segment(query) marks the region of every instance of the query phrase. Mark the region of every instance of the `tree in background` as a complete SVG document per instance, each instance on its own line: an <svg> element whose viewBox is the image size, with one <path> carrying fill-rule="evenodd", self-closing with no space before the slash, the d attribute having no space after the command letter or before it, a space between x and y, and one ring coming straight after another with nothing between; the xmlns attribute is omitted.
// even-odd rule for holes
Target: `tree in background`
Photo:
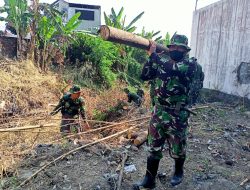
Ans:
<svg viewBox="0 0 250 190"><path fill-rule="evenodd" d="M124 15L124 8L122 7L118 13L118 15L115 11L114 8L111 8L111 13L112 14L108 15L104 12L104 16L105 22L106 25L114 27L120 29L130 32L134 32L136 29L136 27L134 25L142 16L145 13L143 12L142 12L138 15L127 25L125 23L126 19L126 15Z"/></svg>
<svg viewBox="0 0 250 190"><path fill-rule="evenodd" d="M23 40L26 36L28 33L30 29L30 25L32 17L33 16L29 9L28 5L27 0L4 0L5 4L4 6L0 8L0 13L7 13L7 17L0 17L0 21L4 21L7 22L7 28L12 28L12 32L14 28L14 33L16 33L17 37L17 57L18 59L22 59L24 57L23 52L24 54L23 47Z"/></svg>
<svg viewBox="0 0 250 190"><path fill-rule="evenodd" d="M54 14L52 19L47 16L45 16L41 17L38 23L37 32L38 39L37 42L37 46L41 51L42 59L40 62L41 69L44 71L47 69L48 60L48 58L53 58L49 55L57 56L54 54L52 54L52 52L56 53L56 48L60 50L61 50L62 54L65 55L66 51L69 46L69 44L73 42L74 41L73 34L74 29L78 27L80 23L78 19L81 13L77 13L66 23L64 25L62 17L60 14Z"/></svg>

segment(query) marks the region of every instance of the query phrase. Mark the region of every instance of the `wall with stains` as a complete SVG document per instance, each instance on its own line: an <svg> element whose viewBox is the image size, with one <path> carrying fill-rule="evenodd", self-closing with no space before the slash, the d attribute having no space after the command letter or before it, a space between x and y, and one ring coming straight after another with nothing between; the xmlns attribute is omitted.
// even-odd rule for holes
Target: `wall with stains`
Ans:
<svg viewBox="0 0 250 190"><path fill-rule="evenodd" d="M205 76L204 87L206 88L218 90L230 94L247 97L250 99L250 0L223 0L198 10L193 13L193 18L191 42L191 56L197 57L204 70Z"/></svg>
<svg viewBox="0 0 250 190"><path fill-rule="evenodd" d="M17 39L15 37L11 37L1 36L0 34L0 58L1 56L8 57L12 58L16 56L17 50Z"/></svg>

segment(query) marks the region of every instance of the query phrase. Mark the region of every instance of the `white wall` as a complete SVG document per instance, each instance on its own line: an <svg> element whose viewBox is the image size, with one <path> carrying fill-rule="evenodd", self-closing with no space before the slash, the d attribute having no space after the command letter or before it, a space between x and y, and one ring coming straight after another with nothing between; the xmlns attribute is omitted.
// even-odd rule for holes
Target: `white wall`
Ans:
<svg viewBox="0 0 250 190"><path fill-rule="evenodd" d="M205 74L204 88L206 88L218 90L227 93L250 98L250 84L240 84L237 79L237 69L241 62L250 62L250 0L223 0L221 1L196 11L193 15L193 22L191 40L191 56L196 56L203 67ZM248 77L250 77L250 70Z"/></svg>
<svg viewBox="0 0 250 190"><path fill-rule="evenodd" d="M85 10L94 11L94 21L84 20L82 20L82 21L78 28L76 29L79 30L87 30L93 27L99 27L101 24L101 9L97 10L98 9L93 9L79 8L69 7L68 14L68 18L70 19L75 13L76 8L78 10Z"/></svg>
<svg viewBox="0 0 250 190"><path fill-rule="evenodd" d="M75 10L87 10L94 11L94 21L84 20L82 20L81 24L79 26L76 30L89 30L91 28L95 27L99 27L101 24L101 9L93 9L79 8L69 7L69 4L67 3L62 0L58 2L59 4L59 6L58 10L61 11L65 9L67 10L67 17L66 21L68 21L74 14L75 16Z"/></svg>

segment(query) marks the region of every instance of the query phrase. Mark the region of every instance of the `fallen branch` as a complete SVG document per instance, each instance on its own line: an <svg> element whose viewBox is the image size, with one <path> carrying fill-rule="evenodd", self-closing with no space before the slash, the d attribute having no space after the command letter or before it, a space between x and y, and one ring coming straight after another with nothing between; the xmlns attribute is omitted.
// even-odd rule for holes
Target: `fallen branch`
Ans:
<svg viewBox="0 0 250 190"><path fill-rule="evenodd" d="M245 179L241 182L240 186L244 186L249 180L250 182L250 177L249 177Z"/></svg>
<svg viewBox="0 0 250 190"><path fill-rule="evenodd" d="M52 161L48 163L42 167L29 177L21 183L17 189L21 187L31 180L34 177L39 173L52 164L56 162L73 153L77 151L85 148L96 144L104 141L121 135L129 130L133 129L139 126L144 124L146 122L143 122L139 124L134 126L127 129L114 134L101 139L99 139L91 143L89 143L87 144L74 149L58 157Z"/></svg>
<svg viewBox="0 0 250 190"><path fill-rule="evenodd" d="M126 152L125 154L124 152L121 166L119 178L117 186L117 190L120 190L121 188L122 181L123 175L124 166L128 156Z"/></svg>

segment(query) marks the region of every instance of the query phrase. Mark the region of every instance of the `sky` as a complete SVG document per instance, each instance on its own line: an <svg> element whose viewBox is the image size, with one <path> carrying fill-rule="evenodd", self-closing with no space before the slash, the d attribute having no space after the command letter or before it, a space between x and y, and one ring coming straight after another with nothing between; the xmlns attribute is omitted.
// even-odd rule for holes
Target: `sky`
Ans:
<svg viewBox="0 0 250 190"><path fill-rule="evenodd" d="M112 6L117 13L124 6L124 13L126 16L127 24L140 13L144 11L144 15L138 20L136 24L137 28L136 32L140 32L144 26L146 31L155 31L153 32L161 31L160 35L164 36L168 31L172 36L177 30L177 33L186 35L190 38L191 34L192 20L192 16L195 6L196 0L140 0L64 0L73 3L81 3L95 5L100 5L102 12L102 24L106 24L104 22L103 14L104 10L108 15L111 11ZM198 9L213 3L220 0L198 0L197 8ZM40 0L40 2L52 3L56 0ZM0 6L4 6L4 0L0 0ZM2 22L0 25L0 29L3 30L4 23Z"/></svg>

